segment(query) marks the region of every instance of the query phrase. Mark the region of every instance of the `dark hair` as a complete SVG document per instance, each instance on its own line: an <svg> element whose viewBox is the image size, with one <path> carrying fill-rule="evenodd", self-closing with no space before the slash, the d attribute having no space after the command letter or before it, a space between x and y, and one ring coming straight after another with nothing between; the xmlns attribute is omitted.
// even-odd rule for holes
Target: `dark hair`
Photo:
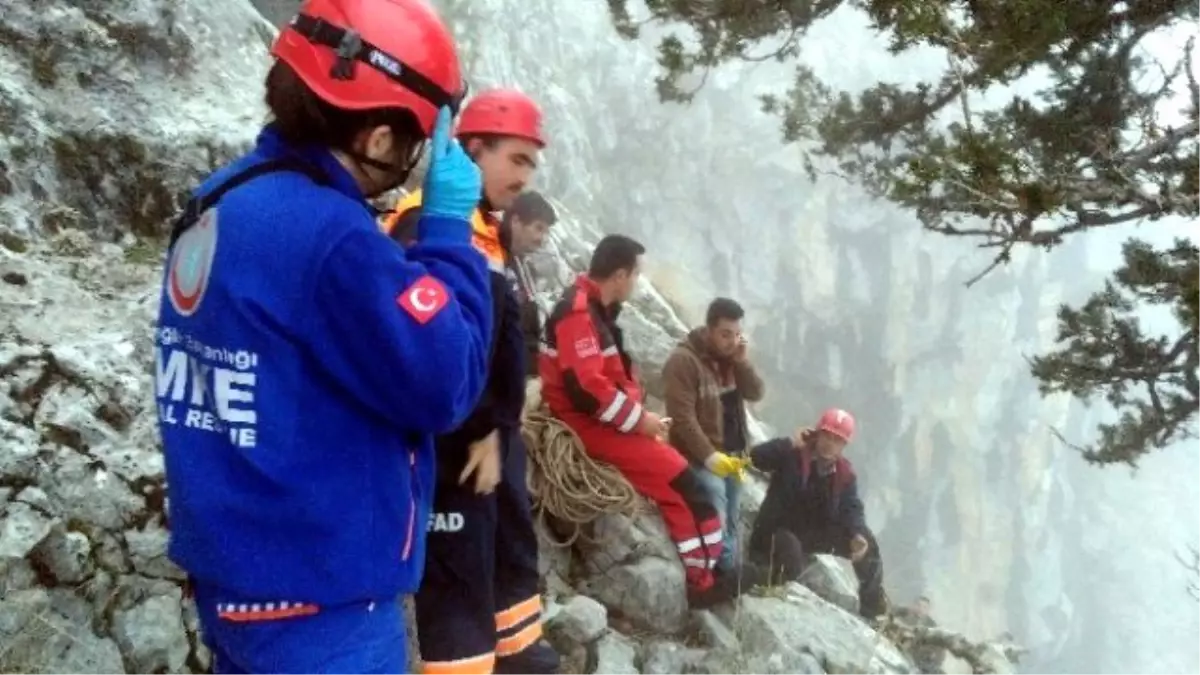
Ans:
<svg viewBox="0 0 1200 675"><path fill-rule="evenodd" d="M646 252L644 246L630 237L615 234L605 236L597 245L591 257L588 274L592 279L601 280L610 278L617 272L622 270L631 271L636 267L639 256Z"/></svg>
<svg viewBox="0 0 1200 675"><path fill-rule="evenodd" d="M744 316L744 309L734 300L729 298L719 297L711 302L707 309L706 316L706 325L710 327L715 327L721 320L740 321Z"/></svg>
<svg viewBox="0 0 1200 675"><path fill-rule="evenodd" d="M329 104L316 95L290 66L278 59L267 74L265 101L273 117L272 125L287 142L297 145L317 145L349 151L356 136L363 130L379 126L389 126L397 137L397 141L410 146L426 138L414 113L400 108L378 108L367 110L346 110Z"/></svg>
<svg viewBox="0 0 1200 675"><path fill-rule="evenodd" d="M536 222L542 222L549 226L554 225L557 221L557 214L554 208L543 195L535 191L528 191L519 195L504 213L504 225L510 225L513 217L518 218L522 223L529 224Z"/></svg>
<svg viewBox="0 0 1200 675"><path fill-rule="evenodd" d="M491 150L495 148L504 137L496 134L488 134L479 133L475 134L467 134L456 137L460 145L468 154L473 159L477 159L476 155L470 148L471 143L476 140L479 140L483 149Z"/></svg>

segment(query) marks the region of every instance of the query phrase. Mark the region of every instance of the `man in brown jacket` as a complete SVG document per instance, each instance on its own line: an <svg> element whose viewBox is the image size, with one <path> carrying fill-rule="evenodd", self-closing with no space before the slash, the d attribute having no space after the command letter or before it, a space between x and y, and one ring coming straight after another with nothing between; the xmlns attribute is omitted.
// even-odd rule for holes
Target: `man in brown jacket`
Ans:
<svg viewBox="0 0 1200 675"><path fill-rule="evenodd" d="M708 307L705 326L692 330L687 339L675 348L664 366L662 376L665 393L667 415L672 419L669 435L671 445L680 450L697 468L721 517L724 533L725 547L717 566L722 571L733 569L736 555L736 527L739 506L742 457L748 445L748 431L745 401L760 401L764 394L764 384L747 358L747 343L741 331L744 310L735 300L717 297ZM736 463L738 469L731 474L728 467Z"/></svg>

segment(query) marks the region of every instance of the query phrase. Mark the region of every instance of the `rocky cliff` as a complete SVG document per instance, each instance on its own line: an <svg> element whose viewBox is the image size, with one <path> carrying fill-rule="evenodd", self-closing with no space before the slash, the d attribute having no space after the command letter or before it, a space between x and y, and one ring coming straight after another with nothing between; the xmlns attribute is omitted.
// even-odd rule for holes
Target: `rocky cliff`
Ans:
<svg viewBox="0 0 1200 675"><path fill-rule="evenodd" d="M862 410L866 453L855 456L867 482L894 593L931 587L943 622L982 636L1007 628L1045 643L1051 659L1120 625L1116 615L1136 608L1149 636L1172 616L1115 589L1132 562L1110 552L1131 527L1108 528L1122 513L1088 504L1123 499L1121 488L1099 488L1051 444L1044 424L1069 415L1038 407L1015 362L995 357L1014 344L1041 345L1047 333L1046 312L1067 281L1044 261L1028 260L986 291L987 302L1008 309L1002 318L972 313L972 299L954 290L966 268L907 233L915 228L845 188L807 187L770 127L744 103L757 85L743 73L718 75L697 105L687 109L651 105L652 58L644 48L618 43L598 5L566 13L546 0L442 3L468 51L473 87L517 82L545 101L554 142L540 186L559 200L567 217L538 263L545 301L580 267L601 231L627 231L653 247L651 280L623 320L649 376L685 329L712 292L736 294L751 310L755 355L767 372L772 397L759 413L786 428L831 402ZM0 669L90 672L198 670L205 665L176 571L163 557L163 484L153 422L150 334L164 219L198 176L247 144L264 116L258 100L271 27L243 0L66 0L5 5L0 31ZM677 574L671 555L634 555L613 544L604 570L583 565L596 551L545 552L562 583L548 602L555 640L595 672L672 672L724 665L745 672L853 672L907 669L891 647L843 611L800 588L742 602L734 616L682 616L676 603L645 604L641 591ZM614 542L660 537L654 518L604 523ZM1092 577L1069 574L1081 560L1092 563ZM607 596L596 577L625 583ZM1154 512L1162 503L1146 499L1137 512ZM646 632L647 624L671 626L669 633Z"/></svg>
<svg viewBox="0 0 1200 675"><path fill-rule="evenodd" d="M165 558L164 483L153 413L151 328L157 300L158 267L143 249L96 243L89 233L72 229L36 241L7 235L0 254L0 460L0 672L207 672L208 655L197 639L195 612L181 592L182 573ZM556 546L551 532L542 529L548 627L553 641L567 656L572 672L843 672L909 672L908 658L854 616L852 576L836 563L811 582L829 601L798 585L769 596L747 598L725 616L686 611L682 570L655 514L635 518L605 517L591 534L601 544L571 549ZM635 313L630 328L659 341L647 310ZM749 498L747 516L757 507Z"/></svg>
<svg viewBox="0 0 1200 675"><path fill-rule="evenodd" d="M155 424L152 338L165 219L179 206L179 194L214 165L247 145L262 118L258 97L270 27L245 2L78 2L10 7L0 19L0 189L0 644L0 672L207 672L208 654L198 640L196 613L182 591L183 574L165 558L167 495ZM577 672L910 672L908 657L856 617L853 581L844 564L830 559L815 567L807 582L747 598L717 614L686 610L680 566L656 515L609 516L595 525L591 547L559 548L543 529L548 634ZM623 318L633 350L652 374L686 329L663 297L648 284ZM564 220L537 264L545 303L580 269L597 234L563 207ZM992 669L1010 668L1001 654ZM745 518L757 507L750 498Z"/></svg>

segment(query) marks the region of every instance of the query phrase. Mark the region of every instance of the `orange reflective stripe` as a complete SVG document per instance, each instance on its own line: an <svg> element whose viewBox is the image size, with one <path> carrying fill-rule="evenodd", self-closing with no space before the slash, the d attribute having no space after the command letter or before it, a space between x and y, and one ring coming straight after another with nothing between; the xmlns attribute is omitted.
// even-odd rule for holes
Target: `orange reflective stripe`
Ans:
<svg viewBox="0 0 1200 675"><path fill-rule="evenodd" d="M450 661L432 662L424 662L422 672L426 675L465 675L484 674L489 675L493 672L496 658L494 652L483 655Z"/></svg>
<svg viewBox="0 0 1200 675"><path fill-rule="evenodd" d="M503 273L507 260L507 254L502 245L500 239L499 225L489 216L484 214L479 208L472 214L472 242L475 248L485 255L488 261L489 267L495 271Z"/></svg>
<svg viewBox="0 0 1200 675"><path fill-rule="evenodd" d="M319 613L319 606L305 603L284 603L230 604L218 604L217 608L219 619L235 622L250 622L276 620L314 615Z"/></svg>
<svg viewBox="0 0 1200 675"><path fill-rule="evenodd" d="M500 656L510 656L519 653L539 640L543 633L541 621L537 621L510 637L504 638L497 642L496 653Z"/></svg>
<svg viewBox="0 0 1200 675"><path fill-rule="evenodd" d="M382 232L390 236L402 217L409 211L422 205L422 191L418 189L402 197L394 204L392 212L380 221L379 225Z"/></svg>
<svg viewBox="0 0 1200 675"><path fill-rule="evenodd" d="M542 608L540 595L535 595L496 614L496 631L503 631L514 627L532 616L540 613Z"/></svg>
<svg viewBox="0 0 1200 675"><path fill-rule="evenodd" d="M505 263L505 253L498 243L479 236L474 234L472 241L474 247L484 255L488 262L490 268L494 270L503 271Z"/></svg>
<svg viewBox="0 0 1200 675"><path fill-rule="evenodd" d="M390 236L399 220L401 213L397 212L391 212L379 221L379 227L382 232L387 235Z"/></svg>

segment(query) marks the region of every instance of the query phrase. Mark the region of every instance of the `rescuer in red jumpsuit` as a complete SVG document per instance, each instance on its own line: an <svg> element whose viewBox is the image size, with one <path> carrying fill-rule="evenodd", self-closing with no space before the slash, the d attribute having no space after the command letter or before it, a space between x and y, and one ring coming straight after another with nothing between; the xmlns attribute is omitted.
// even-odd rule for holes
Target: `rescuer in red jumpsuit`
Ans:
<svg viewBox="0 0 1200 675"><path fill-rule="evenodd" d="M600 241L593 254L588 272L567 289L547 320L539 365L544 400L553 414L578 434L590 456L616 466L640 493L657 503L684 566L689 600L693 607L705 607L733 596L733 575L718 577L713 572L722 550L722 528L718 515L692 468L678 452L662 440L667 430L667 421L644 408L636 369L625 349L622 332L616 321L622 303L634 295L644 246L626 236L610 235Z"/></svg>

